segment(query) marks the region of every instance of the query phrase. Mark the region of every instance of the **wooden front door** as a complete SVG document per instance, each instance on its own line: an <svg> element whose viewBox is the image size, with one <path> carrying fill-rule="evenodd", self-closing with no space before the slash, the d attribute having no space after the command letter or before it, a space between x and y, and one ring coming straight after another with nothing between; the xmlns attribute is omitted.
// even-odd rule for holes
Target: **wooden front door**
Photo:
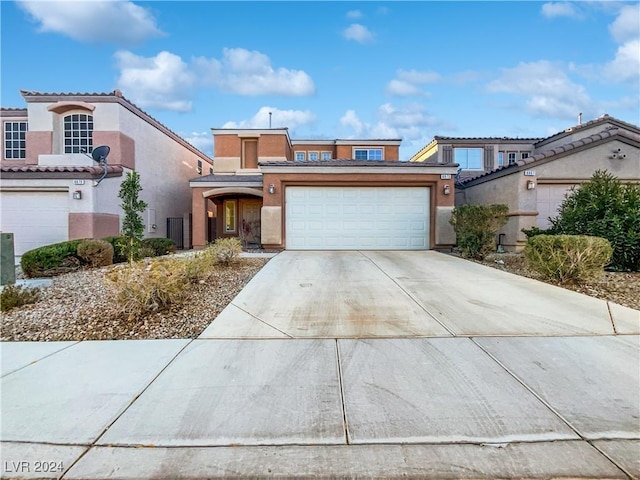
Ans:
<svg viewBox="0 0 640 480"><path fill-rule="evenodd" d="M260 230L260 224L262 201L260 200L246 199L241 202L241 238L245 246L259 246L261 237Z"/></svg>

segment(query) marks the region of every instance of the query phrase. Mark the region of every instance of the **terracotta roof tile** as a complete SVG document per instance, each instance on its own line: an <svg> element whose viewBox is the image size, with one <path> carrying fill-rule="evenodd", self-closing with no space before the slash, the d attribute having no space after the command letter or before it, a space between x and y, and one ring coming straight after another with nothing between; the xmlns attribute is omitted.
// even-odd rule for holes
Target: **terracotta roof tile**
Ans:
<svg viewBox="0 0 640 480"><path fill-rule="evenodd" d="M13 173L18 172L57 172L80 173L89 173L92 175L99 175L103 173L104 169L98 166L51 166L29 165L2 165L0 169L1 172ZM107 174L121 174L123 171L123 167L119 166L109 165L107 168Z"/></svg>

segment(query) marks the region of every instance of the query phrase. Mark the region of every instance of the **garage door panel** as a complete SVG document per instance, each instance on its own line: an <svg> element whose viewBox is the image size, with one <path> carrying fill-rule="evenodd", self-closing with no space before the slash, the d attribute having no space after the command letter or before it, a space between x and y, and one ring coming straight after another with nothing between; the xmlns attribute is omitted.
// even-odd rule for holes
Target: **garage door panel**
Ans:
<svg viewBox="0 0 640 480"><path fill-rule="evenodd" d="M429 207L429 189L425 187L287 187L286 192L286 247L291 249L428 249Z"/></svg>
<svg viewBox="0 0 640 480"><path fill-rule="evenodd" d="M558 209L562 203L565 197L565 194L569 192L573 185L562 184L558 185L541 185L540 183L536 189L537 201L537 209L538 215L536 221L536 225L538 228L545 229L550 227L551 225L547 218L551 217L556 217L558 214Z"/></svg>
<svg viewBox="0 0 640 480"><path fill-rule="evenodd" d="M3 191L1 201L1 222L0 229L4 232L14 233L14 247L16 255L21 255L25 252L43 245L61 242L68 239L68 223L69 204L67 192L13 192Z"/></svg>

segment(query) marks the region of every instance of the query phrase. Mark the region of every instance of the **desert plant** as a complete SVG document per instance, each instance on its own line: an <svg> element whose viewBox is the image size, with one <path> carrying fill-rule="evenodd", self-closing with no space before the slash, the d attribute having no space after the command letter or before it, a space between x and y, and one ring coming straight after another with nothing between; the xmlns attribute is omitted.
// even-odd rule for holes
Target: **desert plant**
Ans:
<svg viewBox="0 0 640 480"><path fill-rule="evenodd" d="M525 247L524 254L528 267L539 274L545 279L554 280L562 284L573 283L583 283L598 278L604 271L604 267L610 260L613 250L608 240L598 237L575 235L538 235L529 239Z"/></svg>
<svg viewBox="0 0 640 480"><path fill-rule="evenodd" d="M188 284L188 280L185 274L183 261L177 259L158 259L148 262L134 262L127 265L116 267L105 275L115 295L115 299L123 312L132 318L143 313L162 310L179 301L184 297Z"/></svg>
<svg viewBox="0 0 640 480"><path fill-rule="evenodd" d="M88 239L79 243L77 247L77 255L85 264L93 268L107 266L113 264L114 252L113 246L108 242L104 240Z"/></svg>
<svg viewBox="0 0 640 480"><path fill-rule="evenodd" d="M496 204L493 205L462 205L454 208L450 222L453 226L456 234L456 242L462 253L466 257L481 259L487 254L493 251L495 247L495 238L500 228L507 222L508 205Z"/></svg>
<svg viewBox="0 0 640 480"><path fill-rule="evenodd" d="M226 238L217 239L212 245L208 247L215 259L215 263L225 265L227 266L232 263L237 256L242 252L242 243L237 237L230 237Z"/></svg>
<svg viewBox="0 0 640 480"><path fill-rule="evenodd" d="M215 254L211 244L202 251L196 253L185 260L185 273L190 282L195 283L203 282L207 280L217 262Z"/></svg>
<svg viewBox="0 0 640 480"><path fill-rule="evenodd" d="M114 251L113 260L113 264L122 263L128 261L126 254L122 247L123 241L122 237L118 236L109 236L111 237L106 237L101 240L106 241L112 245Z"/></svg>
<svg viewBox="0 0 640 480"><path fill-rule="evenodd" d="M26 288L19 285L11 284L5 286L0 293L0 311L6 312L14 308L17 308L29 304L34 303L38 300L40 292L39 288Z"/></svg>
<svg viewBox="0 0 640 480"><path fill-rule="evenodd" d="M596 171L590 181L573 189L566 196L560 207L558 216L550 219L552 225L550 233L597 236L608 239L614 249L610 267L615 270L634 271L640 270L640 184L623 184L617 178L605 171Z"/></svg>
<svg viewBox="0 0 640 480"><path fill-rule="evenodd" d="M148 248L152 250L153 254L147 256L160 256L167 255L176 251L176 246L175 242L171 239L167 238L146 238L141 241L141 248Z"/></svg>
<svg viewBox="0 0 640 480"><path fill-rule="evenodd" d="M50 277L77 270L81 268L82 262L77 254L77 247L84 239L78 239L44 246L33 249L26 252L21 256L21 267L24 274L29 278L38 277Z"/></svg>
<svg viewBox="0 0 640 480"><path fill-rule="evenodd" d="M144 231L144 225L141 213L147 208L147 203L139 199L139 194L142 189L140 181L140 175L135 171L130 171L121 185L118 196L122 201L121 206L124 212L121 233L121 246L125 253L130 264L139 257L139 250Z"/></svg>

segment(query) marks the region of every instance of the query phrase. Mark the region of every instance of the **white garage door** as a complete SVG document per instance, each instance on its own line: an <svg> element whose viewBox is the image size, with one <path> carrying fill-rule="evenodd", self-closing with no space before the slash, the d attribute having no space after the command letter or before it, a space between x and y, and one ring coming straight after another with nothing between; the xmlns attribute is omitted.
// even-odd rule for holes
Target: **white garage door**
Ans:
<svg viewBox="0 0 640 480"><path fill-rule="evenodd" d="M67 192L40 192L34 191L10 192L4 191L0 194L1 212L1 220L0 229L4 232L14 233L14 242L15 254L18 256L29 250L40 246L68 240L68 225L69 201Z"/></svg>
<svg viewBox="0 0 640 480"><path fill-rule="evenodd" d="M549 228L551 225L547 218L551 217L556 217L558 214L558 209L563 201L566 193L570 191L572 185L540 185L539 183L536 189L537 193L537 208L538 214L536 222L536 227L543 229Z"/></svg>
<svg viewBox="0 0 640 480"><path fill-rule="evenodd" d="M287 249L310 250L314 249L325 250L382 249L416 250L429 248L429 188L425 187L286 187L286 245Z"/></svg>

